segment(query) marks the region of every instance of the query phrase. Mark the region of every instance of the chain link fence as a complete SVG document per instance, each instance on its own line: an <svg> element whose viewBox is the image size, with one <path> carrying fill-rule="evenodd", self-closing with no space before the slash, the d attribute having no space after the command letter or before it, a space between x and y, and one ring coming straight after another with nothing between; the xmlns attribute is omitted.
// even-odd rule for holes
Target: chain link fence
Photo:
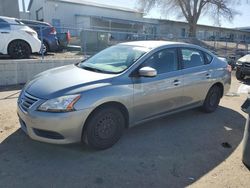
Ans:
<svg viewBox="0 0 250 188"><path fill-rule="evenodd" d="M94 28L88 29L84 28L64 27L54 27L48 24L27 22L25 24L36 31L41 42L41 46L39 52L36 52L35 57L42 60L48 57L53 58L65 58L65 52L67 52L67 58L71 57L70 55L72 52L72 58L76 57L90 56L110 46L123 42L146 40L162 40L182 42L192 43L208 49L219 56L227 58L229 60L236 60L249 52L249 41L245 40L241 40L224 37L205 37L199 36L195 38L182 37L176 33L167 34L163 34L140 32L136 30L130 30L115 28L117 29L105 28ZM12 30L18 30L18 27L23 28L24 23L16 20L16 23L0 23L0 30L3 36L4 31L6 35L12 33ZM32 33L26 32L26 34L33 35ZM20 37L20 40L25 40L25 38ZM30 47L34 44L29 43ZM54 49L50 46L56 47ZM16 36L17 40L18 36Z"/></svg>

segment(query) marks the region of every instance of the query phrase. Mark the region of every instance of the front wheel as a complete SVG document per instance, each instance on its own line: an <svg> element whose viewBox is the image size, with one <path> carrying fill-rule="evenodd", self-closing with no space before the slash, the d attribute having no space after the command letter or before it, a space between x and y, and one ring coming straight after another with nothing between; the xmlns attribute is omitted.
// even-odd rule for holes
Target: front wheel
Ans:
<svg viewBox="0 0 250 188"><path fill-rule="evenodd" d="M202 108L203 111L209 113L214 112L217 108L219 104L222 93L221 94L221 89L217 86L216 85L211 88L210 89L208 92L204 102Z"/></svg>
<svg viewBox="0 0 250 188"><path fill-rule="evenodd" d="M239 81L243 80L245 76L238 67L236 70L236 77L238 81L239 79Z"/></svg>
<svg viewBox="0 0 250 188"><path fill-rule="evenodd" d="M115 144L120 138L122 135L123 130L125 126L125 119L121 111L114 107L105 107L100 109L99 109L93 113L87 121L86 126L83 133L83 138L85 143L92 148L100 150L109 148Z"/></svg>

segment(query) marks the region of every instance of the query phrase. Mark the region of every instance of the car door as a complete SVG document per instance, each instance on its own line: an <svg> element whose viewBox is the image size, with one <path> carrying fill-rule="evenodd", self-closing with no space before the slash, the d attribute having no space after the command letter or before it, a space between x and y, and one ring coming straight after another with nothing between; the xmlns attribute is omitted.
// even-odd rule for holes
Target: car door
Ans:
<svg viewBox="0 0 250 188"><path fill-rule="evenodd" d="M4 52L3 51L7 45L8 39L9 39L10 31L10 24L4 20L0 18L0 52Z"/></svg>
<svg viewBox="0 0 250 188"><path fill-rule="evenodd" d="M182 74L179 69L179 65L177 55L177 48L169 48L158 51L151 56L147 60L143 62L139 68L146 67L151 67L157 70L157 76L153 77L133 77L134 93L134 117L135 121L140 121L151 117L156 115L160 115L168 111L170 111L179 107L182 105L182 97L183 93L182 78Z"/></svg>
<svg viewBox="0 0 250 188"><path fill-rule="evenodd" d="M204 100L205 98L211 83L211 79L212 69L211 71L210 66L208 63L207 59L202 51L194 48L180 48L180 54L182 65L184 93L183 102L184 105L192 105L197 103L197 104Z"/></svg>

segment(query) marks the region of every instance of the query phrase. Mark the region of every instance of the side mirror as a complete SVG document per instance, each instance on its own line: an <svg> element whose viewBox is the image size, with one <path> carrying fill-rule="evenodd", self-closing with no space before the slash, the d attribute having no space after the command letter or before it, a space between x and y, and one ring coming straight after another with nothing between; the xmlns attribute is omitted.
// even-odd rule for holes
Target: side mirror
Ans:
<svg viewBox="0 0 250 188"><path fill-rule="evenodd" d="M141 67L143 68L139 69L139 76L146 77L155 77L157 74L157 72L154 68L150 67Z"/></svg>

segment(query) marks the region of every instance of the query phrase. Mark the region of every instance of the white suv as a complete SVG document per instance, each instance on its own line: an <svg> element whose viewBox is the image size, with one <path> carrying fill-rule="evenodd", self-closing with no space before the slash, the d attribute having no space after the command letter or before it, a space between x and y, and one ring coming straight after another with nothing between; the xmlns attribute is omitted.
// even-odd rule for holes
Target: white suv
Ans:
<svg viewBox="0 0 250 188"><path fill-rule="evenodd" d="M0 16L0 54L7 54L11 56L13 58L19 58L17 59L25 58L29 58L30 54L33 53L40 52L41 46L41 42L38 38L36 31L25 25L16 19L15 18L5 17Z"/></svg>

